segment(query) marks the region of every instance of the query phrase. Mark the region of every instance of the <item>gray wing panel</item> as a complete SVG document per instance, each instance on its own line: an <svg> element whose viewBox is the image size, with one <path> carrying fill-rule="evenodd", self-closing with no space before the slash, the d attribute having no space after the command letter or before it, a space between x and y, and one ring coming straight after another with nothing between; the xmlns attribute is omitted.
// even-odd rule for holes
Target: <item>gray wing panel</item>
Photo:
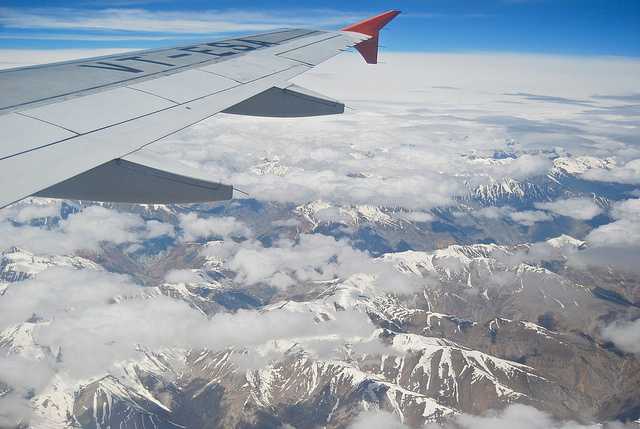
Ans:
<svg viewBox="0 0 640 429"><path fill-rule="evenodd" d="M116 159L34 194L43 197L110 202L155 204L208 202L232 199L233 192L232 186L200 179L190 176L148 166L144 157L138 156L135 162L123 159Z"/></svg>
<svg viewBox="0 0 640 429"><path fill-rule="evenodd" d="M276 74L214 94L137 118L70 138L0 160L0 208L110 161L135 152L144 146L158 141L163 138L212 116L221 111L266 90L307 70L308 67L300 65Z"/></svg>
<svg viewBox="0 0 640 429"><path fill-rule="evenodd" d="M318 33L314 31L295 29L279 31L232 39L200 43L167 49L141 51L88 59L13 69L0 70L0 114L37 105L48 104L69 97L102 91L175 73L236 58L250 53L288 44L292 41L305 38Z"/></svg>
<svg viewBox="0 0 640 429"><path fill-rule="evenodd" d="M7 157L53 143L75 136L75 134L69 130L65 130L57 126L15 113L0 116L0 135L2 138L0 141L0 160Z"/></svg>
<svg viewBox="0 0 640 429"><path fill-rule="evenodd" d="M0 121L7 119L11 126L0 130L0 142L4 142L0 159L0 208L61 183L135 152L146 146L262 93L263 97L236 109L235 113L252 113L269 116L292 116L294 110L304 111L305 115L339 113L343 105L303 90L284 89L288 80L308 70L318 58L337 54L339 47L351 46L356 42L352 35L343 32L333 33L292 30L259 36L158 51L149 51L133 55L102 58L0 72ZM15 125L25 120L34 125L29 138L25 139ZM179 61L192 61L184 66L165 66L161 58ZM88 178L100 177L109 181L105 168L94 171ZM121 78L126 74L136 74L142 78ZM126 70L133 67L133 61L140 72ZM79 78L75 73L88 73ZM96 84L101 89L87 88ZM49 82L52 88L43 91ZM63 189L70 189L71 181ZM50 82L47 77L57 77Z"/></svg>

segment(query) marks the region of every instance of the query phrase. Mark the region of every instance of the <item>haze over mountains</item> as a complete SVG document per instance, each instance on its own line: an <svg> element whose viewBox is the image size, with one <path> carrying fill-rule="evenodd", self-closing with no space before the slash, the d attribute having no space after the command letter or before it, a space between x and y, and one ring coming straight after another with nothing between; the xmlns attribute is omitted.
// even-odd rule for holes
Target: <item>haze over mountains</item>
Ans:
<svg viewBox="0 0 640 429"><path fill-rule="evenodd" d="M637 80L640 64L631 60L504 55L443 55L393 54L365 81L356 56L345 55L302 78L305 86L347 102L353 108L343 116L297 120L273 120L227 116L213 118L148 149L208 171L212 177L228 181L250 196L226 203L183 206L110 205L76 201L28 200L0 212L0 427L68 428L377 427L487 427L558 428L633 427L640 418L640 247L640 158Z"/></svg>

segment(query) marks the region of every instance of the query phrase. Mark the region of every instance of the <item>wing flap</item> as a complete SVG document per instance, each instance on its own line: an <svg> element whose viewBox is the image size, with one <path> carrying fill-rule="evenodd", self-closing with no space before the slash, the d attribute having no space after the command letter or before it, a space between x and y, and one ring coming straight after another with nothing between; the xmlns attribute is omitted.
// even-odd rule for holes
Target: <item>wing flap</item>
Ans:
<svg viewBox="0 0 640 429"><path fill-rule="evenodd" d="M185 174L186 167L179 167L176 162L168 163L149 154L136 154L125 158L113 160L34 194L43 197L108 202L157 204L207 202L231 199L233 194L232 186L198 178L199 173Z"/></svg>
<svg viewBox="0 0 640 429"><path fill-rule="evenodd" d="M223 113L252 116L273 117L306 117L339 114L344 113L344 104L296 85L290 85L281 87L273 87L242 102L223 111Z"/></svg>

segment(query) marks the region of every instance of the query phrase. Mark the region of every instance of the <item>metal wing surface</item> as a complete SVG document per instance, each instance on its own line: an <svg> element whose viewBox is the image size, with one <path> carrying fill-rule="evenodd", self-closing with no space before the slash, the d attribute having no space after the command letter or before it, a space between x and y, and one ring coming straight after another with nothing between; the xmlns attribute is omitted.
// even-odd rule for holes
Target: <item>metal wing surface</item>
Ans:
<svg viewBox="0 0 640 429"><path fill-rule="evenodd" d="M399 13L392 11L335 32L298 29L288 29L238 38L164 49L151 50L0 71L0 209L31 195L62 198L120 202L155 203L215 201L232 198L233 186L223 183L225 178L205 178L201 172L188 171L179 163L156 159L138 150L221 112L245 115L280 117L312 116L342 113L345 105L291 84L289 80L354 45L370 63L377 60L377 30ZM376 57L370 56L374 41Z"/></svg>

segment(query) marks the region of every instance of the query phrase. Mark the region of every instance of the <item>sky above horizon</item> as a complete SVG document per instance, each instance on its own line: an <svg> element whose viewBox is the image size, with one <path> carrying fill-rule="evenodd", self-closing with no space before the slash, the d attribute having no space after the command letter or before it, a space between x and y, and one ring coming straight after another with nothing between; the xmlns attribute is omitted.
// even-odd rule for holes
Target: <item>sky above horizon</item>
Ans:
<svg viewBox="0 0 640 429"><path fill-rule="evenodd" d="M288 0L266 1L260 3L224 0L213 3L200 0L170 1L166 0L4 0L0 9L0 49L145 48L164 46L188 41L253 33L294 26L334 29L393 7L402 10L404 14L383 33L383 46L390 51L437 52L505 52L586 55L640 56L640 2L619 0L404 0L392 2L378 0L343 2L332 0L296 2Z"/></svg>

